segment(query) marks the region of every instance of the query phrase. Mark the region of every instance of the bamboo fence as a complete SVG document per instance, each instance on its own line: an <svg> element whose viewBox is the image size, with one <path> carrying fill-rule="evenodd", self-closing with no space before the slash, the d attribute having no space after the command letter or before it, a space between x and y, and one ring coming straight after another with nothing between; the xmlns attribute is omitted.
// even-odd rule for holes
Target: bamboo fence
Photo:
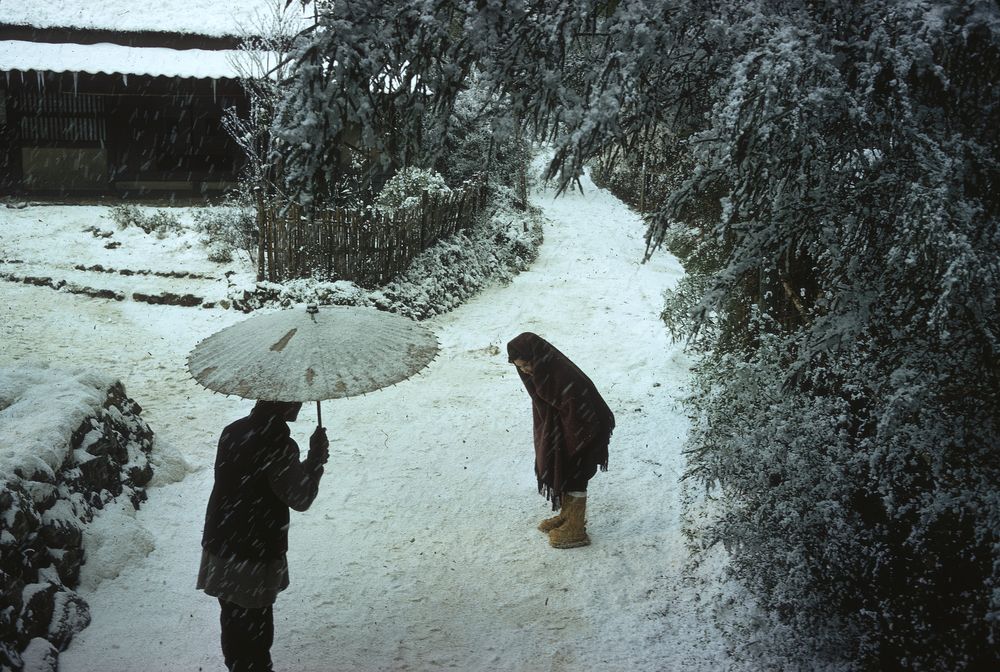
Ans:
<svg viewBox="0 0 1000 672"><path fill-rule="evenodd" d="M443 195L422 194L419 206L400 210L391 216L340 209L333 209L308 212L295 203L282 208L259 201L257 209L259 231L258 280L280 281L305 277L320 277L332 280L350 280L364 287L374 287L387 283L404 271L415 256L441 239L469 226L486 201L486 185L475 185Z"/></svg>

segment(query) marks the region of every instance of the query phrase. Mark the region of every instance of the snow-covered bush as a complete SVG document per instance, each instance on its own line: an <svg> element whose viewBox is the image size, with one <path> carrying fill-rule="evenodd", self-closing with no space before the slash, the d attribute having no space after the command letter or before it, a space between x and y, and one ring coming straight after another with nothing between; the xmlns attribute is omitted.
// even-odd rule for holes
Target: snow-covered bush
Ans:
<svg viewBox="0 0 1000 672"><path fill-rule="evenodd" d="M434 82L425 77L413 78L415 64L397 47L415 34L445 30L433 21L426 21L418 8L407 11L366 0L362 2L317 2L317 13L323 16L322 45L313 44L311 40L299 40L293 45L289 71L276 95L271 133L272 140L268 161L283 165L283 190L304 206L323 201L338 206L346 205L337 193L345 174L345 151L368 164L365 173L392 173L394 168L417 163L413 160L421 156L422 130L428 115L440 116L425 103ZM325 93L317 97L307 92L317 84Z"/></svg>
<svg viewBox="0 0 1000 672"><path fill-rule="evenodd" d="M202 235L202 241L208 250L208 260L221 263L231 262L233 251L246 254L248 259L253 259L258 239L256 216L253 209L239 203L195 209L192 216L196 228Z"/></svg>
<svg viewBox="0 0 1000 672"><path fill-rule="evenodd" d="M247 312L261 308L277 306L286 307L303 303L315 303L321 305L368 305L366 291L355 283L348 281L335 281L331 282L313 279L303 278L290 280L281 283L265 281L256 282L253 287L233 287L228 291L231 304L235 309Z"/></svg>
<svg viewBox="0 0 1000 672"><path fill-rule="evenodd" d="M658 210L670 194L690 172L693 166L688 153L680 140L664 126L654 127L643 142L631 147L612 145L599 157L593 161L592 177L597 185L606 188L631 206L643 213Z"/></svg>
<svg viewBox="0 0 1000 672"><path fill-rule="evenodd" d="M528 140L495 127L495 118L491 115L484 115L483 110L498 102L482 82L474 79L456 97L453 115L448 125L428 126L425 133L428 154L436 158L434 165L450 185L460 185L470 182L477 183L484 180L495 190L514 185L519 175L524 175L532 157L532 149Z"/></svg>
<svg viewBox="0 0 1000 672"><path fill-rule="evenodd" d="M401 277L370 293L370 301L377 307L418 319L423 319L452 310L492 282L506 283L519 272L526 269L537 256L537 250L542 241L542 230L538 213L507 210L483 215L473 227L439 242L414 259L410 267Z"/></svg>
<svg viewBox="0 0 1000 672"><path fill-rule="evenodd" d="M463 25L462 3L389 2L333 0L315 4L321 29L299 36L274 111L272 162L280 161L284 170L283 189L303 204L329 193L344 179L344 148L370 165L367 170L389 173L405 165L434 166L454 188L483 173L499 173L526 154L527 146L508 119L501 119L492 112L501 108L514 113L507 98L497 92L490 80L474 81L475 63L495 46L495 36L479 35L469 40ZM520 167L506 174L514 179L527 163L522 160Z"/></svg>
<svg viewBox="0 0 1000 672"><path fill-rule="evenodd" d="M715 101L705 129L692 142L696 169L655 216L653 232L684 260L689 276L669 298L665 315L677 333L689 335L702 356L691 397L690 476L699 479L723 504L701 539L725 544L732 556L731 569L776 619L757 639L793 666L810 667L809 656L842 657L859 669L976 670L1000 666L1000 501L995 484L1000 481L1000 372L996 365L1000 318L1000 201L981 186L1000 179L996 160L1000 93L979 77L976 62L1000 64L1000 15L982 3L943 3L933 9L872 1L861 5L819 4L810 11L781 10L762 3L744 21L726 25L722 43L740 45L713 85ZM722 193L718 217L693 215L705 193Z"/></svg>
<svg viewBox="0 0 1000 672"><path fill-rule="evenodd" d="M451 189L446 185L443 177L433 170L410 167L398 172L388 180L376 198L375 203L376 210L390 217L400 210L406 210L419 206L422 194L435 195L445 195L451 193Z"/></svg>
<svg viewBox="0 0 1000 672"><path fill-rule="evenodd" d="M305 279L294 280L283 283L259 282L252 288L232 288L230 298L234 307L246 311L266 306L288 306L299 303L371 306L417 319L422 319L450 311L474 295L490 282L507 282L536 258L542 239L541 215L535 210L495 207L483 212L472 227L440 241L417 256L403 275L382 287L368 291L348 281L327 282Z"/></svg>
<svg viewBox="0 0 1000 672"><path fill-rule="evenodd" d="M171 233L178 233L184 228L178 216L166 210L158 209L150 213L145 213L137 206L127 204L113 207L110 212L112 220L122 229L134 226L148 234L152 233L162 238Z"/></svg>

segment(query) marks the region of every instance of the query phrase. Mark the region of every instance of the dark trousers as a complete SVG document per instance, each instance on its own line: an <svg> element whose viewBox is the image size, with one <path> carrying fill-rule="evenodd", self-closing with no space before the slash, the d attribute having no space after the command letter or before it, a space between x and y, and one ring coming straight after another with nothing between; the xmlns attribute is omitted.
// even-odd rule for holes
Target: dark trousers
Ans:
<svg viewBox="0 0 1000 672"><path fill-rule="evenodd" d="M219 599L221 610L221 646L227 668L232 672L273 672L270 651L273 641L273 607L252 609Z"/></svg>
<svg viewBox="0 0 1000 672"><path fill-rule="evenodd" d="M565 479L562 489L563 492L580 491L586 492L589 481L597 472L597 465L592 465L588 467L579 466L571 473L569 477Z"/></svg>

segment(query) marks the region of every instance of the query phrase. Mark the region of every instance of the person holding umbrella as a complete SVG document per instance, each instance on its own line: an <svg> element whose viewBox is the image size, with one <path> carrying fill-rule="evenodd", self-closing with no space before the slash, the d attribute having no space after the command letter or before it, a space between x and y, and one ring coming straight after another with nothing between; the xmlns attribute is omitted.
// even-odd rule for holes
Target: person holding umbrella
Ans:
<svg viewBox="0 0 1000 672"><path fill-rule="evenodd" d="M425 368L436 356L439 342L431 330L408 318L366 307L309 305L259 314L225 328L198 343L188 356L187 367L196 382L211 390L248 399L295 399L299 402L258 401L250 415L226 427L220 438L215 470L215 484L208 505L203 536L203 557L197 587L220 599L223 654L231 672L271 671L270 649L273 637L273 606L277 593L289 585L286 556L289 507L303 512L314 502L329 446L322 424L320 402L368 393L399 383ZM311 438L308 456L302 463L286 422L296 418L303 401L316 402L318 428Z"/></svg>
<svg viewBox="0 0 1000 672"><path fill-rule="evenodd" d="M534 333L524 332L507 344L509 360L515 366L532 402L535 471L539 491L549 499L558 514L541 522L537 528L549 536L550 545L556 548L571 548L590 544L585 525L588 482L599 469L608 470L608 447L615 424L614 416L591 380L567 357L554 346Z"/></svg>
<svg viewBox="0 0 1000 672"><path fill-rule="evenodd" d="M207 507L202 540L202 555L197 588L218 599L220 605L221 645L227 668L232 672L272 672L270 649L273 642L273 607L277 594L289 585L287 555L289 508L305 512L314 501L329 453L325 429L318 426L310 438L310 446L306 460L299 462L299 447L291 437L288 422L296 419L302 404L298 402L258 401L249 415L227 426L220 436L215 466L215 482Z"/></svg>

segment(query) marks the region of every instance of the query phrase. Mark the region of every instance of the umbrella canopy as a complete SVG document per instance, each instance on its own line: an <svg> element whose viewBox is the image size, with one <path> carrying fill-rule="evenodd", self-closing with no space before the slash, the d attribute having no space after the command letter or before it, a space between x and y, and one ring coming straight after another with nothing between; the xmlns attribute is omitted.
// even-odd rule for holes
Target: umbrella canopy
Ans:
<svg viewBox="0 0 1000 672"><path fill-rule="evenodd" d="M371 308L345 306L310 306L255 316L222 330L200 342L188 356L188 367L195 380L211 390L250 399L303 402L354 396L377 390L404 380L422 369L437 355L438 343L432 332L413 320Z"/></svg>

